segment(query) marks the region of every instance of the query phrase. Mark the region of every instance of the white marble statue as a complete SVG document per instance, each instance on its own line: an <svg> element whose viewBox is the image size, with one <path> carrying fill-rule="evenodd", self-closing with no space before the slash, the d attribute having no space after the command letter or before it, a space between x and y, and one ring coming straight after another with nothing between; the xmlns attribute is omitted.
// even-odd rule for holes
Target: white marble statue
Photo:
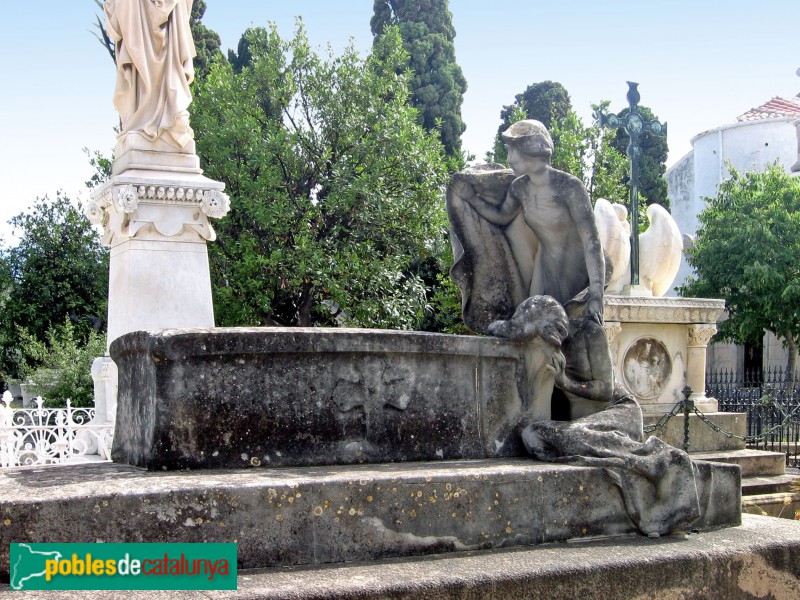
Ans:
<svg viewBox="0 0 800 600"><path fill-rule="evenodd" d="M639 235L640 257L640 284L655 297L662 296L671 286L679 269L684 242L676 223L668 211L658 204L650 204L647 209L647 215L650 223L648 229ZM607 294L620 294L625 286L630 284L630 225L627 220L627 209L619 204L611 204L607 199L597 199L594 211L601 242L612 266L612 273L605 290Z"/></svg>
<svg viewBox="0 0 800 600"><path fill-rule="evenodd" d="M193 59L196 53L191 33L189 19L193 0L105 0L104 7L108 32L116 44L117 77L114 104L120 115L122 128L120 135L121 142L132 136L139 136L154 145L154 149L193 153L193 133L189 125L188 107L191 101L190 84L194 78ZM157 146L158 141L166 143L168 148Z"/></svg>

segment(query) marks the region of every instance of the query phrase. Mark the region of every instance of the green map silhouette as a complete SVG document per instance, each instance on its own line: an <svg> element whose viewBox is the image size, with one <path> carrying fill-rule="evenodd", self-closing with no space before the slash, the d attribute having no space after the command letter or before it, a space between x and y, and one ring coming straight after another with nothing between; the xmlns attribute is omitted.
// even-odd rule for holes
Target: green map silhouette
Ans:
<svg viewBox="0 0 800 600"><path fill-rule="evenodd" d="M33 579L45 577L45 564L47 560L58 560L62 558L62 553L53 551L49 552L43 552L34 550L27 544L20 544L16 546L12 546L12 558L10 566L10 588L13 590L22 590L26 581Z"/></svg>

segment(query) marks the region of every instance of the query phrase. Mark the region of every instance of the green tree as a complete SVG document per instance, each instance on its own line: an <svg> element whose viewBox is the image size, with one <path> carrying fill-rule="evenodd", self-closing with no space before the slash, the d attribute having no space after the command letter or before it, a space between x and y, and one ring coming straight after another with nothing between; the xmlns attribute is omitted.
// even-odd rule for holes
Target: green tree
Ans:
<svg viewBox="0 0 800 600"><path fill-rule="evenodd" d="M519 115L524 111L524 119L534 119L543 123L553 136L553 128L555 124L564 121L573 112L570 97L565 87L560 82L546 81L529 85L524 92L517 94L513 103L503 107L500 114L501 122L495 140L493 161L505 164L507 157L507 152L501 136L513 123L522 120Z"/></svg>
<svg viewBox="0 0 800 600"><path fill-rule="evenodd" d="M571 108L562 119L554 121L550 128L550 133L553 140L554 148L552 159L552 164L554 168L570 173L585 182L589 179L589 165L588 160L591 147L590 128L586 127L575 112Z"/></svg>
<svg viewBox="0 0 800 600"><path fill-rule="evenodd" d="M410 0L375 0L371 28L376 48L380 46L380 39L388 26L398 26L408 58L400 68L409 67L413 73L409 82L411 103L418 111L418 120L426 129L439 131L447 156L455 160L454 166L461 168L463 161L461 154L461 135L465 129L461 114L461 107L467 84L460 67L456 62L454 40L456 34L448 6L448 0L426 0L422 2Z"/></svg>
<svg viewBox="0 0 800 600"><path fill-rule="evenodd" d="M696 273L679 291L684 296L725 298L728 318L719 325L719 338L739 343L759 343L767 330L783 339L789 350L787 377L794 373L800 324L800 180L791 177L776 164L762 172L740 173L730 168L732 177L721 184L716 197L706 198L707 206L700 214L696 243L688 252L688 261Z"/></svg>
<svg viewBox="0 0 800 600"><path fill-rule="evenodd" d="M643 151L640 160L640 178L639 189L640 193L646 200L646 204L659 203L669 211L669 204L667 184L664 176L668 151L668 145L666 136L654 135L646 131L638 140ZM630 138L624 129L619 129L613 139L613 148L625 156ZM659 118L647 106L639 106L639 111L645 120L651 120ZM617 114L620 118L624 118L630 110L627 108ZM625 179L626 184L629 179L629 174Z"/></svg>
<svg viewBox="0 0 800 600"><path fill-rule="evenodd" d="M221 55L221 43L220 36L215 32L207 27L201 22L207 7L205 0L194 0L190 16L190 25L197 54L193 61L196 77L201 77L205 75L210 65L214 58Z"/></svg>
<svg viewBox="0 0 800 600"><path fill-rule="evenodd" d="M625 182L629 173L629 164L627 158L618 152L613 143L616 134L602 128L597 124L597 115L608 108L608 100L592 106L595 121L591 126L586 126L572 109L567 91L560 83L547 81L529 86L524 93L517 95L514 103L504 107L501 113L502 123L497 134L493 151L486 154L486 161L506 164L507 152L501 136L510 125L522 119L536 119L544 123L548 128L554 143L553 166L574 175L583 181L593 202L600 197L624 204L628 204L628 190Z"/></svg>
<svg viewBox="0 0 800 600"><path fill-rule="evenodd" d="M282 40L275 29L251 29L246 36L250 59L236 68L228 61L217 61L196 88L192 115L199 153L208 176L225 182L231 198L231 213L215 225L220 237L209 247L217 322L223 325L322 325L339 324L407 328L419 322L426 304L425 286L409 268L441 248L446 222L442 197L447 174L438 137L416 124L417 113L408 103L407 77L401 67L408 60L397 30L384 32L371 56L363 60L352 46L338 56L321 57L310 48L303 28L299 24L294 39Z"/></svg>
<svg viewBox="0 0 800 600"><path fill-rule="evenodd" d="M18 330L18 343L26 358L25 365L38 365L34 367L25 366L19 376L32 386L32 394L45 398L45 405L49 407L63 407L69 399L73 407L90 407L94 405L94 384L91 374L92 361L106 352L106 336L91 329L86 336L68 319L59 325L55 325L46 332L44 341L35 338L22 329Z"/></svg>
<svg viewBox="0 0 800 600"><path fill-rule="evenodd" d="M629 205L629 190L625 182L629 176L630 166L628 158L617 150L613 144L615 133L599 125L599 113L607 111L610 101L604 101L592 105L594 120L592 127L588 128L589 146L589 176L585 183L593 202L598 198L604 198L614 202ZM640 218L640 223L647 221Z"/></svg>
<svg viewBox="0 0 800 600"><path fill-rule="evenodd" d="M14 217L10 222L19 240L17 246L0 248L0 370L6 377L17 378L26 359L19 346L18 330L23 329L35 339L46 343L48 331L55 325L63 323L70 315L79 321L78 334L83 339L87 339L90 328L86 318L105 316L108 291L108 259L106 249L101 246L97 234L82 211L80 204L75 205L67 198L59 194L55 200L38 199L31 209Z"/></svg>

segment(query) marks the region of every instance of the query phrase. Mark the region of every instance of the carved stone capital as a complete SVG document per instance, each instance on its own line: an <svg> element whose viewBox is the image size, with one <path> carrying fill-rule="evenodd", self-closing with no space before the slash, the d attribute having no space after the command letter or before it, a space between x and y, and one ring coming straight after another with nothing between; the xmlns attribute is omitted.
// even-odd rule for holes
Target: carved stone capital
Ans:
<svg viewBox="0 0 800 600"><path fill-rule="evenodd" d="M712 324L693 324L688 326L688 347L703 348L707 346L711 339L717 333L717 327Z"/></svg>
<svg viewBox="0 0 800 600"><path fill-rule="evenodd" d="M186 241L212 241L217 238L208 218L223 218L230 209L229 197L222 191L225 185L196 174L183 174L172 172L134 170L113 176L111 180L93 193L91 201L87 207L87 214L92 222L104 226L103 243L109 246L131 239L159 239L168 238Z"/></svg>
<svg viewBox="0 0 800 600"><path fill-rule="evenodd" d="M609 345L613 344L617 336L622 330L621 323L617 322L609 321L605 321L603 325L608 341Z"/></svg>

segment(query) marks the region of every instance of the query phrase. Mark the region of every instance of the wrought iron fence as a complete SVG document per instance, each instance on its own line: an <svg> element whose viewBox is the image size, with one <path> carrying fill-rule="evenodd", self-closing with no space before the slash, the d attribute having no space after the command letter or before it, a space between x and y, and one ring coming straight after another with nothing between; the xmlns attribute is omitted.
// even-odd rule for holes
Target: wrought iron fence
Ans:
<svg viewBox="0 0 800 600"><path fill-rule="evenodd" d="M11 408L11 393L5 392L0 405L0 467L9 467L31 465L47 465L71 462L87 462L91 460L109 460L113 433L113 423L98 424L94 422L95 412L93 408L73 408L68 400L66 408L45 408L42 397L35 398L36 407L30 408Z"/></svg>
<svg viewBox="0 0 800 600"><path fill-rule="evenodd" d="M719 371L706 374L706 395L719 401L719 411L747 413L747 447L782 452L786 455L787 466L800 467L800 380L796 374L788 379L782 369L775 369L760 373L738 373L730 371Z"/></svg>

